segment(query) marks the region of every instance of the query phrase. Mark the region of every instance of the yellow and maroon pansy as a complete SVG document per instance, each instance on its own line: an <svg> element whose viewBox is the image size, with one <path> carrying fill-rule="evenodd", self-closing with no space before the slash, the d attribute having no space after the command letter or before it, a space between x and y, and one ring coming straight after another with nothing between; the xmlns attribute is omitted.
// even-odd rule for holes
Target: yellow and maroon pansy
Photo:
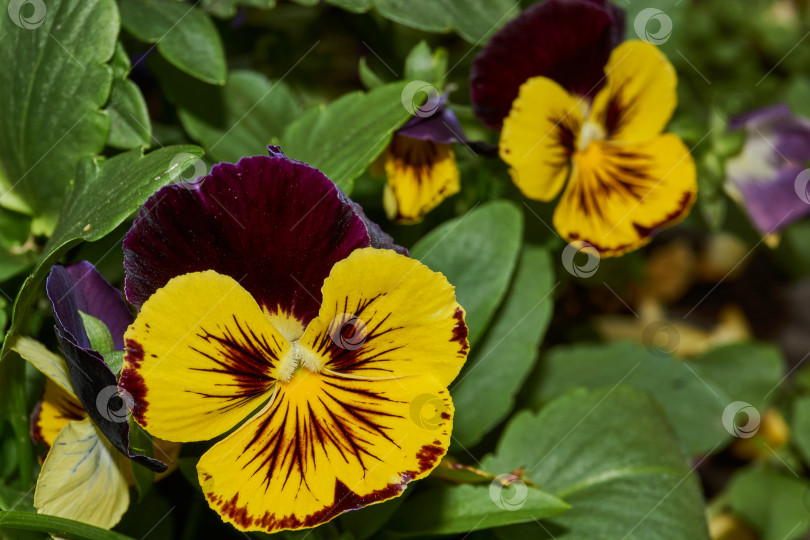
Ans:
<svg viewBox="0 0 810 540"><path fill-rule="evenodd" d="M463 131L456 117L446 104L446 96L441 96L434 110L427 114L420 111L395 133L382 158L387 182L384 189L383 202L387 217L394 221L409 224L420 222L426 214L447 198L460 191L460 177L452 143L464 142Z"/></svg>
<svg viewBox="0 0 810 540"><path fill-rule="evenodd" d="M125 336L127 350L120 385L134 396L133 417L155 437L182 442L221 438L199 459L198 478L210 506L238 529L270 532L316 526L348 511L398 496L410 481L427 476L444 455L450 442L453 408L447 388L467 359L465 316L447 279L393 249L393 244L321 172L271 150L271 157L247 157L235 165L222 164L193 185L165 187L148 201L125 240L128 295L142 309ZM428 402L438 420L435 426L414 421L414 408Z"/></svg>
<svg viewBox="0 0 810 540"><path fill-rule="evenodd" d="M477 81L482 102L476 109L491 126L502 111L504 93L487 92L493 76L487 70L511 48L516 53L530 31L553 26L551 47L538 51L544 68L522 82L502 124L498 153L509 166L513 181L528 198L549 202L561 194L553 218L555 229L567 241L597 250L603 256L617 256L645 245L657 231L677 223L687 215L695 199L697 189L695 165L688 147L674 134L662 134L677 104L675 69L653 44L631 39L610 50L616 33L611 22L619 19L606 2L550 0L511 23L513 34L504 29L493 38L493 50L483 50L476 62L477 74L473 79L474 100ZM595 75L593 51L610 55ZM565 43L565 35L578 43ZM565 68L554 60L565 61ZM586 69L576 74L579 65Z"/></svg>

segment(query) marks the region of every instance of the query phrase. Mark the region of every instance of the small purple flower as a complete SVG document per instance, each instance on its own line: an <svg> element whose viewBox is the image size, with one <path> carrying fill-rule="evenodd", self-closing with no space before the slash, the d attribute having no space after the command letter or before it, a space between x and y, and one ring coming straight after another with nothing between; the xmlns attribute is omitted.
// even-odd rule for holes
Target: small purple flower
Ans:
<svg viewBox="0 0 810 540"><path fill-rule="evenodd" d="M775 233L794 221L810 214L810 194L808 188L810 173L807 169L807 163L810 159L810 121L792 114L789 107L783 104L756 110L731 121L729 125L730 129L745 129L746 141L740 154L726 162L726 191L747 211L753 225L764 235Z"/></svg>

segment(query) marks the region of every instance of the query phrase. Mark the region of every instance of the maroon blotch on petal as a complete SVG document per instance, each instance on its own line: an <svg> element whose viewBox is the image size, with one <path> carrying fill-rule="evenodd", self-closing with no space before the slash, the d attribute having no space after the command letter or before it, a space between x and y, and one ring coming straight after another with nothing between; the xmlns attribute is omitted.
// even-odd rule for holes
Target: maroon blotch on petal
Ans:
<svg viewBox="0 0 810 540"><path fill-rule="evenodd" d="M621 41L624 30L624 14L621 9L604 0L547 0L527 8L515 19L506 24L475 57L471 71L470 84L471 98L475 114L491 129L500 130L503 120L508 114L522 84L532 77L543 76L552 79L574 94L591 97L603 87L605 81L603 69L613 48Z"/></svg>

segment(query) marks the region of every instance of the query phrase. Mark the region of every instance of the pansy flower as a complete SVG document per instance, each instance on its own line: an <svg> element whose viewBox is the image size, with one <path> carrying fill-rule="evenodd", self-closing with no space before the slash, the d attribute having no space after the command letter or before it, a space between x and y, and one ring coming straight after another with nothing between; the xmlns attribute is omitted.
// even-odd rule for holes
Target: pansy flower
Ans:
<svg viewBox="0 0 810 540"><path fill-rule="evenodd" d="M562 193L552 220L557 231L566 241L590 246L605 256L616 256L646 244L656 231L675 224L687 215L697 195L695 166L689 150L675 134L661 134L676 107L676 73L667 59L650 43L634 40L618 44L624 14L609 2L593 0L550 0L526 9L518 18L507 24L475 58L470 88L476 112L487 125L500 130L499 155L509 165L513 181L528 198L549 202Z"/></svg>
<svg viewBox="0 0 810 540"><path fill-rule="evenodd" d="M810 174L804 173L810 160L810 121L793 115L787 105L776 105L749 113L730 122L729 128L734 130L745 129L746 140L741 153L726 162L726 190L747 212L753 225L764 235L776 233L789 224L810 213L810 193L808 189Z"/></svg>
<svg viewBox="0 0 810 540"><path fill-rule="evenodd" d="M464 141L463 131L454 113L447 107L446 95L429 95L427 103L418 108L416 113L394 136L382 159L387 182L383 194L384 208L389 219L402 223L419 223L424 215L436 207L443 201L460 190L460 176L453 149L453 143Z"/></svg>
<svg viewBox="0 0 810 540"><path fill-rule="evenodd" d="M98 344L92 344L84 322L95 321L106 329L108 336L105 354L124 350L124 330L134 320L120 292L113 287L86 261L66 266L54 266L47 280L46 287L56 321L55 330L64 358L50 352L38 342L25 338L16 341L15 349L47 377L43 398L32 415L32 437L49 448L36 484L34 505L38 512L67 518L106 528L116 525L129 505L129 485L132 477L131 460L154 471L164 471L168 468L162 461L130 452L126 400L118 392L116 375L108 366Z"/></svg>
<svg viewBox="0 0 810 540"><path fill-rule="evenodd" d="M392 240L372 225L327 177L308 165L288 159L271 146L271 157L247 157L234 164L220 164L198 182L164 187L148 200L125 240L126 294L141 311L126 334L126 355L120 385L134 397L133 417L154 436L181 442L222 438L201 456L196 472L209 505L238 529L272 531L316 526L346 511L398 496L410 481L426 476L445 454L450 438L453 410L447 388L467 358L465 311L457 304L453 288L442 275L393 250ZM411 416L429 401L438 421L427 429Z"/></svg>

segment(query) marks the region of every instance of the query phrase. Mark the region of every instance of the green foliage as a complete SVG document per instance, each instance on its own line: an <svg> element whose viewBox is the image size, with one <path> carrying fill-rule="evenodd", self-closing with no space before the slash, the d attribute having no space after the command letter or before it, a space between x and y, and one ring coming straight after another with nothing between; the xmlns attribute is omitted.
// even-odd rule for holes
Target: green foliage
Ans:
<svg viewBox="0 0 810 540"><path fill-rule="evenodd" d="M0 17L0 57L7 59L5 68L0 71L0 168L0 185L3 195L0 205L35 216L32 228L38 233L49 233L53 230L65 190L73 179L80 159L96 155L103 149L110 123L109 118L99 110L108 100L111 83L111 70L107 63L112 57L118 32L118 12L113 0L93 0L77 3L66 0L50 2L41 25L33 30L16 26L9 15Z"/></svg>
<svg viewBox="0 0 810 540"><path fill-rule="evenodd" d="M404 83L392 83L372 90L367 93L353 92L345 95L327 106L317 106L307 111L288 126L281 138L282 149L288 157L309 163L323 172L347 193L351 192L353 181L379 156L389 143L394 132L408 120L410 113L403 103ZM350 123L346 122L347 117L354 120Z"/></svg>
<svg viewBox="0 0 810 540"><path fill-rule="evenodd" d="M160 54L181 70L203 81L213 84L224 84L227 70L223 45L217 29L207 14L193 6L171 0L126 0L119 3L122 24L125 29L138 39L148 43L155 43Z"/></svg>
<svg viewBox="0 0 810 540"><path fill-rule="evenodd" d="M717 451L731 438L721 421L725 407L736 400L749 403L759 410L764 410L768 403L769 391L775 387L783 376L782 361L779 353L770 346L739 344L716 349L692 361L684 361L676 357L657 355L640 346L627 343L608 345L579 345L554 349L546 356L529 384L530 403L536 407L576 387L599 388L626 385L650 392L664 410L678 437L689 453L695 456Z"/></svg>
<svg viewBox="0 0 810 540"><path fill-rule="evenodd" d="M523 226L520 212L513 204L503 201L495 201L474 209L468 213L438 226L420 240L411 250L411 255L436 271L442 272L456 288L456 296L466 312L465 320L469 329L468 340L473 348L483 333L506 292L519 255Z"/></svg>
<svg viewBox="0 0 810 540"><path fill-rule="evenodd" d="M520 469L523 478L566 501L572 509L557 517L515 528L503 529L502 539L519 537L572 539L611 538L633 538L649 540L679 538L708 539L698 482L681 451L662 410L648 395L625 386L592 391L575 390L549 403L536 415L525 410L513 417L499 441L495 454L484 459L482 465L488 471L504 473Z"/></svg>
<svg viewBox="0 0 810 540"><path fill-rule="evenodd" d="M510 288L482 339L472 351L464 368L450 390L457 410L454 420L454 433L455 443L467 447L474 445L491 429L508 415L514 406L515 400L514 396L531 370L537 358L538 348L550 320L554 301L553 294L556 287L551 256L546 250L535 247L527 247L520 256Z"/></svg>

